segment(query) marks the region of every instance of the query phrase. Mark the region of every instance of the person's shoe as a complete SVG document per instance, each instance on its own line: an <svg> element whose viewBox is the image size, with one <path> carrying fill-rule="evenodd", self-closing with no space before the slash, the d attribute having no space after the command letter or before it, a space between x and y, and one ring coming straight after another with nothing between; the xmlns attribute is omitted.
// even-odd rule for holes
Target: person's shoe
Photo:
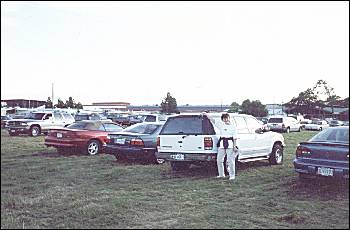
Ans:
<svg viewBox="0 0 350 230"><path fill-rule="evenodd" d="M234 180L236 178L234 177L229 177L229 180Z"/></svg>
<svg viewBox="0 0 350 230"><path fill-rule="evenodd" d="M226 176L216 176L216 178L224 178Z"/></svg>

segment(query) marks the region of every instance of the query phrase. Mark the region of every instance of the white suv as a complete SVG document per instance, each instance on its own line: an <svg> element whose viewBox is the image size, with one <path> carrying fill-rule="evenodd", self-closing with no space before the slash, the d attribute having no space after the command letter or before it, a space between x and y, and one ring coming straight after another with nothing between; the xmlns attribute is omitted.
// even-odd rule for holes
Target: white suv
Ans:
<svg viewBox="0 0 350 230"><path fill-rule="evenodd" d="M215 124L220 121L221 113L216 113L200 114L182 114L168 118L157 138L157 150L156 157L160 159L164 159L170 162L173 170L179 170L188 168L192 164L207 162L216 162L217 152L217 144L219 137L219 131ZM236 127L238 136L237 145L239 149L239 154L236 160L244 162L259 160L269 160L271 164L282 164L283 158L284 139L282 135L278 133L265 131L262 127L261 123L254 117L250 115L238 114L230 114L231 120Z"/></svg>

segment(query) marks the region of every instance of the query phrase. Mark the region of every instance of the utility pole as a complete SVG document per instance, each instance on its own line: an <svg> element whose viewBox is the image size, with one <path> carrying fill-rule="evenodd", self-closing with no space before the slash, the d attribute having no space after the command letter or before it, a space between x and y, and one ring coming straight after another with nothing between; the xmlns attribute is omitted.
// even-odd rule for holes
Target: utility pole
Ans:
<svg viewBox="0 0 350 230"><path fill-rule="evenodd" d="M54 108L54 83L52 83L52 108Z"/></svg>

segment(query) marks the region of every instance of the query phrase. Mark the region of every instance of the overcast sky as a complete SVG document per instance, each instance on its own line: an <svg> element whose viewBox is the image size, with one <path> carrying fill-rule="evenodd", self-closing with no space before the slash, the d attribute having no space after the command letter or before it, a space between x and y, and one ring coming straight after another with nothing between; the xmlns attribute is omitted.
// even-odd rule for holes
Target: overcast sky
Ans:
<svg viewBox="0 0 350 230"><path fill-rule="evenodd" d="M230 104L234 102L242 103L244 99L259 100L264 104L287 102L301 92L314 86L319 79L325 80L341 98L349 97L349 1L333 2L72 2L13 2L1 1L1 99L26 99L47 100L51 95L52 82L54 85L55 104L59 96L64 102L70 96L84 104L95 102L128 102L134 105L159 105L169 91L179 105Z"/></svg>

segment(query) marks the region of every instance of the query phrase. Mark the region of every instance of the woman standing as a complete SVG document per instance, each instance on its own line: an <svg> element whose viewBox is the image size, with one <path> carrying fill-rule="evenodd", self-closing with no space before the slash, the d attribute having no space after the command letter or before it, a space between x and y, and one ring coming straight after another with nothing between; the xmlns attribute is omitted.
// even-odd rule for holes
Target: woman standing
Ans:
<svg viewBox="0 0 350 230"><path fill-rule="evenodd" d="M226 154L227 156L227 160L229 176L230 181L235 179L235 159L238 153L238 149L236 145L237 135L235 126L231 123L229 113L224 113L221 117L221 122L219 122L218 127L220 130L220 136L219 140L217 144L218 149L217 160L217 164L218 174L217 178L225 177L224 168L224 160Z"/></svg>

